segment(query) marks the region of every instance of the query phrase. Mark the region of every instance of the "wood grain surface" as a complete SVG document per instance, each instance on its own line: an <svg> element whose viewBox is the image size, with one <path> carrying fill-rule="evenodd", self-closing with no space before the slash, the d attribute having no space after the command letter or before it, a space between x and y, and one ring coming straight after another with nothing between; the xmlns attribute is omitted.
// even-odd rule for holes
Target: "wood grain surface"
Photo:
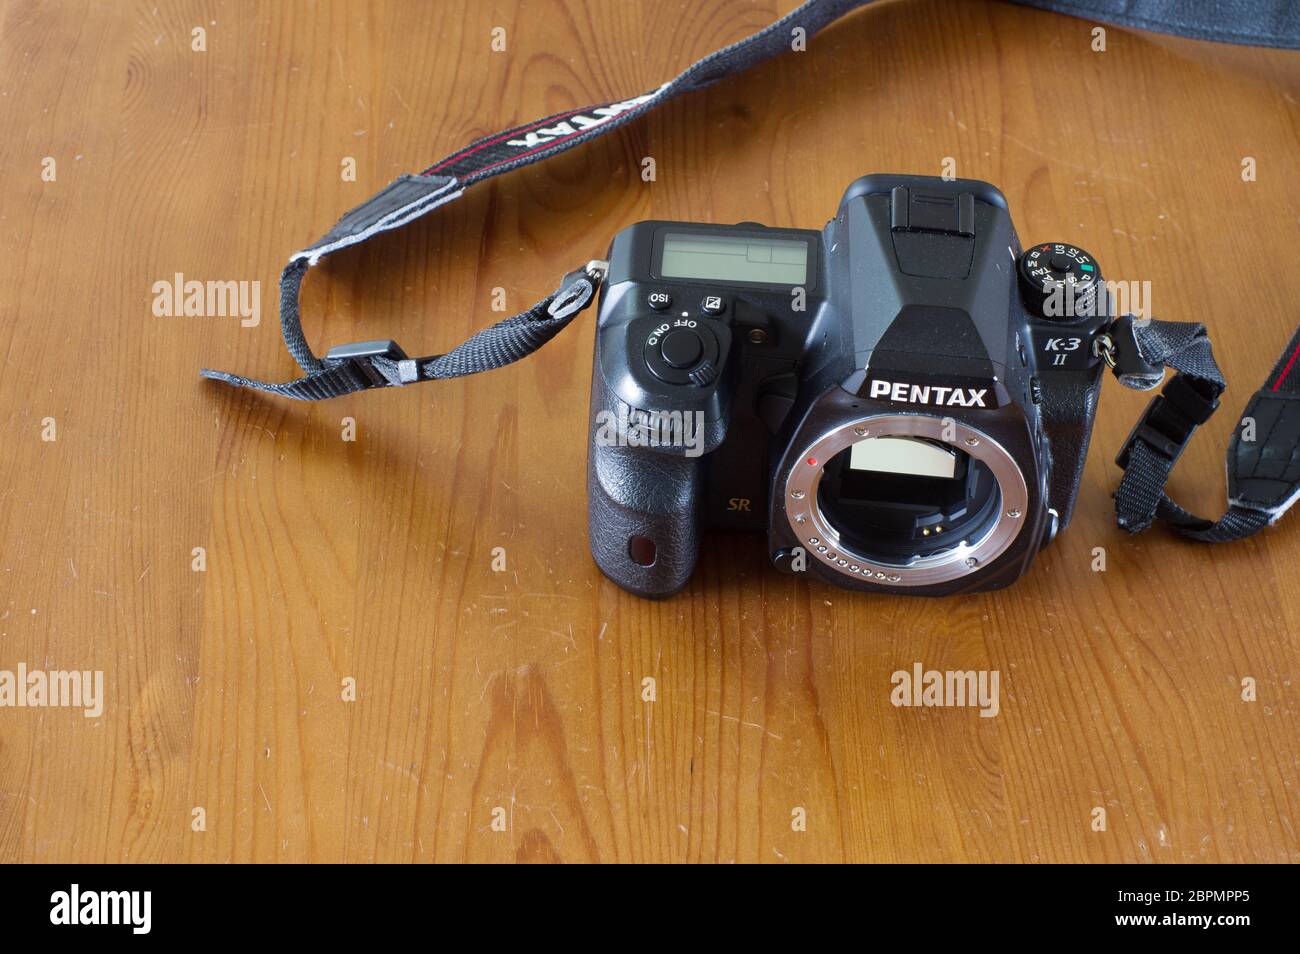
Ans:
<svg viewBox="0 0 1300 954"><path fill-rule="evenodd" d="M1053 861L1300 861L1299 517L1238 545L1204 548L1159 530L1131 539L1113 527L1114 455L1147 398L1107 383L1074 524L1010 590L941 601L855 594L773 572L758 536L711 537L689 589L661 604L631 597L600 576L587 550L585 480L592 312L529 361L485 376L308 405L201 383L201 365L283 380L296 373L277 332L276 280L286 257L383 184L493 130L574 105L640 93L794 7L794 0L439 2L0 2L0 669L103 670L104 710L0 708L0 861ZM1004 189L1024 241L1071 239L1098 255L1109 278L1149 282L1156 316L1207 322L1231 384L1224 410L1191 445L1172 484L1182 503L1216 516L1223 506L1223 451L1237 414L1300 318L1300 55L1107 29L1105 52L1093 51L1093 23L994 2L899 0L857 13L790 54L543 165L498 179L409 229L333 258L306 281L305 326L315 346L392 336L414 353L436 353L495 320L494 288L520 311L637 219L674 218L820 228L850 180L868 172L940 173L944 161ZM892 706L891 673L913 667L1000 672L1001 713ZM156 316L154 284L180 274L195 281L260 281L260 319ZM641 180L642 158L656 159L656 181Z"/></svg>

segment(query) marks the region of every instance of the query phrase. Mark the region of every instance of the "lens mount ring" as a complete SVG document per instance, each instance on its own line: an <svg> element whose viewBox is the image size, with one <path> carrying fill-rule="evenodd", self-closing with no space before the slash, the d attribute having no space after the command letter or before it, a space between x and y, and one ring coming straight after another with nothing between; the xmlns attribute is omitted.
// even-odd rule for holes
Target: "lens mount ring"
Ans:
<svg viewBox="0 0 1300 954"><path fill-rule="evenodd" d="M835 571L852 578L886 586L909 587L943 583L969 575L990 564L1014 542L1028 519L1028 489L1020 467L1004 447L977 429L956 420L920 414L883 414L861 418L838 425L806 447L787 475L784 491L784 508L789 526L807 553ZM932 440L957 449L985 465L997 482L1001 497L997 519L978 539L903 565L869 559L843 543L839 532L823 514L817 498L824 465L858 441L879 437L914 437Z"/></svg>

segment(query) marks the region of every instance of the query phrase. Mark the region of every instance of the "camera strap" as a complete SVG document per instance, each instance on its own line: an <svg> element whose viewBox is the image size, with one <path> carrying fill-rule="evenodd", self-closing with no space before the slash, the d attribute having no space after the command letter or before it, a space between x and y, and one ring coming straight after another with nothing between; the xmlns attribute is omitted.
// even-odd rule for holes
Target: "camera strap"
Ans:
<svg viewBox="0 0 1300 954"><path fill-rule="evenodd" d="M614 130L674 97L695 91L791 49L797 35L809 38L834 20L876 0L810 0L757 33L708 55L665 84L643 95L558 113L477 140L415 175L404 175L342 217L323 238L291 256L280 281L280 319L285 344L306 375L286 383L270 383L203 368L201 375L228 384L303 400L321 400L359 391L467 375L501 367L535 352L592 302L596 288L604 276L603 263L594 262L565 276L557 290L526 311L479 332L449 353L412 359L392 340L367 341L336 347L318 359L303 335L299 307L301 286L307 270L331 254L403 226L456 199L476 183L546 159Z"/></svg>
<svg viewBox="0 0 1300 954"><path fill-rule="evenodd" d="M394 340L366 341L337 346L319 358L308 344L301 325L300 292L307 271L330 255L402 227L461 197L471 185L557 155L628 123L668 100L704 87L790 50L839 18L876 0L810 0L765 28L698 61L670 81L643 95L560 112L477 140L415 175L404 175L344 215L321 239L292 255L280 278L280 321L285 345L305 374L277 384L204 368L201 375L227 384L302 400L322 400L361 391L469 375L502 367L534 353L591 304L606 271L604 262L593 262L564 276L557 289L527 310L478 332L448 353L411 359ZM1128 373L1128 386L1156 386L1166 363L1178 372L1142 418L1122 453L1126 474L1116 498L1120 524L1137 533L1158 517L1197 539L1236 539L1266 524L1294 501L1294 493L1282 503L1257 486L1251 471L1276 467L1285 449L1280 436L1254 459L1235 437L1229 465L1238 460L1238 490L1227 515L1218 522L1202 521L1183 510L1162 492L1170 470L1191 433L1214 409L1187 396L1214 394L1205 400L1215 407L1224 383L1201 327L1155 321L1134 333L1134 346L1116 353L1143 356L1149 373ZM1290 0L1256 0L1245 17L1235 4L1196 0L1173 5L1166 0L1014 0L1021 4L1125 26L1218 41L1290 48L1300 48L1300 7ZM1278 396L1278 383L1287 382L1286 395L1292 395L1294 354L1266 398L1251 401L1271 435L1294 434L1296 412ZM1296 438L1290 442L1289 473L1295 470ZM1192 422L1183 434L1183 416Z"/></svg>
<svg viewBox="0 0 1300 954"><path fill-rule="evenodd" d="M1161 384L1167 366L1175 372L1138 420L1115 461L1125 472L1114 496L1118 526L1132 533L1144 532L1157 518L1185 536L1204 542L1225 542L1244 538L1277 521L1300 495L1300 327L1296 330L1265 383L1250 399L1231 438L1227 455L1228 509L1218 520L1206 520L1185 510L1164 492L1171 472L1195 430L1215 413L1226 382L1215 360L1203 324L1139 319L1125 316L1116 320L1102 340L1107 362L1123 385L1147 391Z"/></svg>

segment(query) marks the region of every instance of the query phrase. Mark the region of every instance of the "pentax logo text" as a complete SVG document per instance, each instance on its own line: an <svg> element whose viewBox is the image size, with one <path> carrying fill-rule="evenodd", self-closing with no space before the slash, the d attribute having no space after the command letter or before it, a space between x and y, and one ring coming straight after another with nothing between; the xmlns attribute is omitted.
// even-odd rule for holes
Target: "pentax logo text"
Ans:
<svg viewBox="0 0 1300 954"><path fill-rule="evenodd" d="M875 379L870 382L869 396L874 399L883 398L892 402L946 406L988 408L988 388L977 389L960 387L915 384L904 382L893 382L881 379Z"/></svg>

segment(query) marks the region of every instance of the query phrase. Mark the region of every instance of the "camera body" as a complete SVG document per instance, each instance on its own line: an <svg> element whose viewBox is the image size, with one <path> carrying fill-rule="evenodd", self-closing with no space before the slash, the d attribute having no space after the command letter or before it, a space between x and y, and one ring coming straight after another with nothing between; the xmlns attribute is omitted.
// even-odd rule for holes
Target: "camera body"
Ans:
<svg viewBox="0 0 1300 954"><path fill-rule="evenodd" d="M766 532L773 564L848 588L932 595L998 588L1016 579L1071 517L1096 409L1102 366L1092 341L1106 326L1105 290L1095 260L1077 246L1050 242L1022 251L1003 195L986 182L901 175L870 175L851 183L823 231L652 221L632 225L613 238L596 333L588 478L590 547L601 570L623 588L646 597L668 596L685 586L696 564L702 533L715 528Z"/></svg>

